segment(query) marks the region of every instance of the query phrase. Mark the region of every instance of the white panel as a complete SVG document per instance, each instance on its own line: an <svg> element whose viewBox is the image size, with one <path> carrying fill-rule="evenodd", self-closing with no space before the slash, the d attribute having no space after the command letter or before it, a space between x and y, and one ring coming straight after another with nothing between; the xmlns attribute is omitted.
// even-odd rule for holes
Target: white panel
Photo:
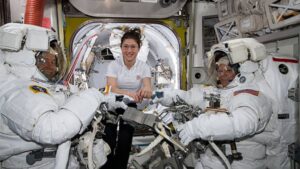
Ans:
<svg viewBox="0 0 300 169"><path fill-rule="evenodd" d="M272 42L265 44L268 52L277 52L282 54L286 54L287 56L291 56L295 58L298 58L299 56L298 39L298 37L293 37L295 38L292 38L281 40L274 42Z"/></svg>
<svg viewBox="0 0 300 169"><path fill-rule="evenodd" d="M204 54L203 43L203 17L217 15L217 9L215 4L213 3L203 2L200 2L196 3L196 10L195 8L196 13L195 20L196 20L195 27L195 36L194 34L195 39L195 43L196 49L194 57L193 66L196 67L203 67L205 63L204 64L203 52Z"/></svg>
<svg viewBox="0 0 300 169"><path fill-rule="evenodd" d="M10 5L11 17L11 21L14 22L19 22L23 21L23 19L25 11L26 4L26 0L10 0Z"/></svg>

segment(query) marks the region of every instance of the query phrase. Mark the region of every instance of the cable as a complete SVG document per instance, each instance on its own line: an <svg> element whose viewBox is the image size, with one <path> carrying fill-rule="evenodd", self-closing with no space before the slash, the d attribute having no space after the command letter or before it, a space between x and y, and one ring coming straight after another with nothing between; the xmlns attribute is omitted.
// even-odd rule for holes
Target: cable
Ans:
<svg viewBox="0 0 300 169"><path fill-rule="evenodd" d="M208 141L209 143L212 147L217 153L219 156L224 162L227 168L228 169L232 169L231 166L230 162L228 160L224 154L219 148L213 141Z"/></svg>

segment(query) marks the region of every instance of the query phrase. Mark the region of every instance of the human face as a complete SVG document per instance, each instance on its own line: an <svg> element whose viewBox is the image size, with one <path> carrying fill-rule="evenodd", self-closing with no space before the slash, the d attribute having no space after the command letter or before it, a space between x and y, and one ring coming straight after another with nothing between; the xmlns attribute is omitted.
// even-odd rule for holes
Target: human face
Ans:
<svg viewBox="0 0 300 169"><path fill-rule="evenodd" d="M139 51L139 47L137 42L133 39L125 39L123 42L122 46L121 47L122 52L124 61L126 65L128 64L132 64L131 65L135 63L137 55Z"/></svg>
<svg viewBox="0 0 300 169"><path fill-rule="evenodd" d="M217 76L220 83L222 87L225 87L235 78L236 74L234 70L229 66L225 64L221 64L217 66Z"/></svg>
<svg viewBox="0 0 300 169"><path fill-rule="evenodd" d="M52 80L52 78L54 78L57 73L57 59L55 55L49 52L42 52L42 53L37 59L36 64L38 69L50 80Z"/></svg>

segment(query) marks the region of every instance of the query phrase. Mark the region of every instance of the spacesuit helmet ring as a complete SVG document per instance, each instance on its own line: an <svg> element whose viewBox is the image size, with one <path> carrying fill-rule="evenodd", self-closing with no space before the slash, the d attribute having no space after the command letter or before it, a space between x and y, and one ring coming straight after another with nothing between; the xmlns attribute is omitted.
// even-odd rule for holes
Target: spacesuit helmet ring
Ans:
<svg viewBox="0 0 300 169"><path fill-rule="evenodd" d="M46 51L37 51L35 56L36 60L36 65L40 72L47 78L49 82L54 83L55 83L62 79L66 71L66 59L63 53L61 48L58 43L59 42L55 39L51 39L49 49Z"/></svg>
<svg viewBox="0 0 300 169"><path fill-rule="evenodd" d="M230 82L232 82L235 77L239 72L239 64L231 64L228 55L223 51L216 51L214 54L214 61L213 61L216 74L216 79L215 77L217 87L218 87L222 88L227 86Z"/></svg>

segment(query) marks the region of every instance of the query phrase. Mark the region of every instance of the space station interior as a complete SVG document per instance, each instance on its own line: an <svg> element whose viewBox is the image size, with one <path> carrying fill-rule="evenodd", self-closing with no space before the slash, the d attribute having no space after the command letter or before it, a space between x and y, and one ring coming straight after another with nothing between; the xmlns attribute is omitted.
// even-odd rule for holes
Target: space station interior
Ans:
<svg viewBox="0 0 300 169"><path fill-rule="evenodd" d="M246 160L251 168L260 169L300 169L299 84L300 26L300 0L83 0L1 0L0 5L0 23L1 27L8 23L29 24L45 28L54 33L58 40L65 56L67 69L65 74L56 85L62 85L61 89L69 94L75 91L84 91L90 88L95 88L107 94L108 90L106 73L109 64L116 60L123 60L121 48L121 38L127 30L137 28L141 30L141 45L138 53L137 59L149 65L151 74L151 89L154 95L149 99L145 99L134 108L128 107L122 115L112 115L109 107L110 101L99 106L95 115L91 120L86 132L78 134L69 142L61 142L56 153L56 158L60 157L66 152L60 149L73 150L82 168L100 168L103 162L96 163L93 158L98 155L92 153L92 148L97 146L94 140L101 139L105 128L103 120L111 120L114 124L120 125L120 118L135 128L127 169L186 169L193 168L200 169L210 167L215 168L219 167L214 160L218 161L224 169L236 169L240 167L240 162ZM182 135L177 129L184 124L206 114L203 108L190 103L197 102L198 97L206 101L206 105L212 112L222 112L230 117L230 111L219 108L224 96L212 89L208 93L206 87L215 85L215 75L210 72L212 57L215 62L217 57L214 52L219 50L228 54L230 64L239 64L240 73L248 74L239 78L239 83L243 83L259 73L263 72L256 82L261 85L263 80L270 84L265 92L278 100L278 109L272 107L273 112L282 111L275 115L270 115L268 122L264 127L248 136L244 136L225 144L213 135L220 131L210 133L207 140L203 139L200 133L187 146L180 139ZM245 137L251 137L250 142L256 139L266 147L265 154L270 160L263 166L247 161L248 157L239 143ZM9 37L21 37L0 27L0 40L1 56L8 52L18 53L24 47L14 50L5 48L8 41L14 45ZM0 144L0 168L10 168L7 158ZM169 96L173 104L169 106L155 102L153 98L168 97L167 92L174 94ZM268 147L268 135L277 135L276 131L280 134L276 138L280 146ZM4 133L1 129L7 122L5 113L1 112L4 120L0 119L0 140ZM120 97L116 96L114 102L128 102L131 98L124 96ZM66 168L67 163L57 161L55 168ZM196 88L205 88L203 95L197 94ZM257 156L254 144L249 146L247 151L253 148L253 156ZM208 151L216 155L216 159L206 157ZM26 29L23 40L22 44L28 41ZM264 117L258 117L257 129ZM257 95L251 90L245 92L252 95ZM0 58L1 64L6 64L5 59ZM270 66L272 61L278 63L274 67ZM103 151L109 152L109 148L104 146ZM177 91L187 91L189 96ZM35 49L27 49L31 52L39 51ZM7 36L11 33L17 36ZM257 63L251 65L249 61ZM254 73L253 69L260 70ZM31 44L39 46L36 42ZM269 131L269 127L275 129ZM235 128L237 132L241 129Z"/></svg>

